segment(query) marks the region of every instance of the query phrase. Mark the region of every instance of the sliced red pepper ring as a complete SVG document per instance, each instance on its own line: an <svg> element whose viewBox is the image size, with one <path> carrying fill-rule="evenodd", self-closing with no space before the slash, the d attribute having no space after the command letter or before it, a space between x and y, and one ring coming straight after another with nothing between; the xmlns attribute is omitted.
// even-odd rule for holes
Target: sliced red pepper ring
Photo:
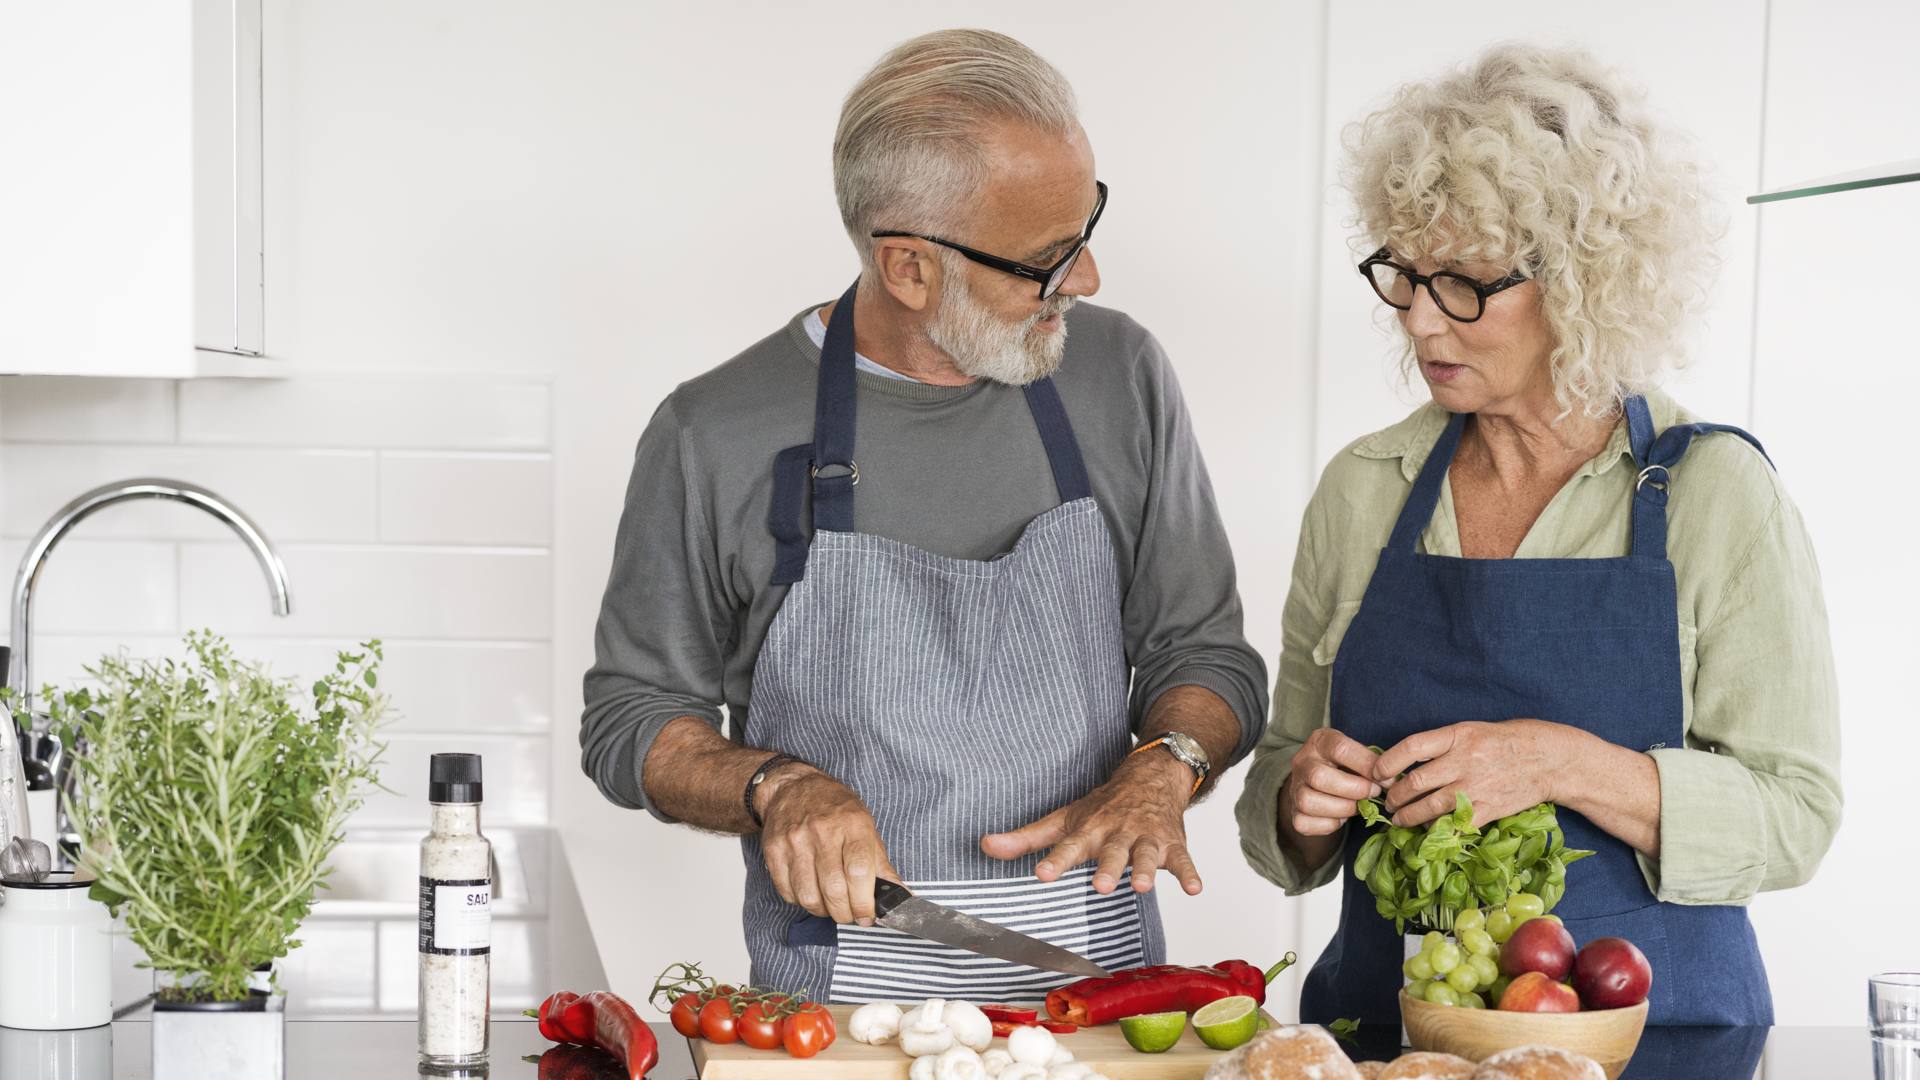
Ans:
<svg viewBox="0 0 1920 1080"><path fill-rule="evenodd" d="M1069 1022L1046 1019L1040 1021L1038 1025L1055 1034L1069 1034L1078 1031L1078 1025Z"/></svg>
<svg viewBox="0 0 1920 1080"><path fill-rule="evenodd" d="M1038 1010L1001 1004L989 1004L979 1006L980 1010L992 1021L1005 1021L1017 1024L1035 1024L1039 1017Z"/></svg>

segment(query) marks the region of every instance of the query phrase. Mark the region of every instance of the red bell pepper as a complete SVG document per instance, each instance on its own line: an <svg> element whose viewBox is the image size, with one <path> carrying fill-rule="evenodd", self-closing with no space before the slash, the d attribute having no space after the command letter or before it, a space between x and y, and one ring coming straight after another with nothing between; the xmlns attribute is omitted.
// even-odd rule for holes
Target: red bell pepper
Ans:
<svg viewBox="0 0 1920 1080"><path fill-rule="evenodd" d="M1209 967L1159 965L1121 971L1108 978L1083 980L1054 990L1047 997L1047 1010L1051 1018L1083 1026L1092 1026L1112 1022L1127 1016L1168 1011L1192 1011L1221 998L1243 995L1253 997L1257 1004L1264 1003L1267 984L1296 960L1295 954L1290 953L1266 972L1243 961L1231 960Z"/></svg>

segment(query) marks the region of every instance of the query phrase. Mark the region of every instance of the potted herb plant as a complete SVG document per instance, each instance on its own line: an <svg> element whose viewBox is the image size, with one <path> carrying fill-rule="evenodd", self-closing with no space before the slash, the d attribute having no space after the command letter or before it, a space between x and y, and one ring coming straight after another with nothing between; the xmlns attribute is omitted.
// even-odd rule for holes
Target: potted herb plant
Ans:
<svg viewBox="0 0 1920 1080"><path fill-rule="evenodd" d="M378 687L379 641L339 654L334 669L303 692L262 665L236 658L226 642L206 631L188 634L186 660L140 660L110 655L88 670L92 686L47 695L54 721L77 750L76 788L68 811L81 840L80 866L95 877L94 894L116 912L158 976L153 1029L154 1077L280 1076L284 1002L268 966L300 944L294 937L323 881L325 862L372 785L383 746L375 736L388 704Z"/></svg>

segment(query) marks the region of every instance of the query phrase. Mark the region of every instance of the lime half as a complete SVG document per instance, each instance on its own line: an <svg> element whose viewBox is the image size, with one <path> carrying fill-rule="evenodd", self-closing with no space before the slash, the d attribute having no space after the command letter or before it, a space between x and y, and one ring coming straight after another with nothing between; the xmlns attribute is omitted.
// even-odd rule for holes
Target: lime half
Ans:
<svg viewBox="0 0 1920 1080"><path fill-rule="evenodd" d="M1125 1039L1135 1050L1146 1053L1159 1053L1168 1050L1178 1042L1185 1028L1187 1017L1184 1012L1172 1011L1123 1017L1119 1021Z"/></svg>
<svg viewBox="0 0 1920 1080"><path fill-rule="evenodd" d="M1249 1042L1258 1031L1259 1017L1257 1004L1252 997L1243 995L1224 998L1204 1006L1193 1014L1192 1020L1196 1032L1206 1045L1217 1050L1230 1050Z"/></svg>

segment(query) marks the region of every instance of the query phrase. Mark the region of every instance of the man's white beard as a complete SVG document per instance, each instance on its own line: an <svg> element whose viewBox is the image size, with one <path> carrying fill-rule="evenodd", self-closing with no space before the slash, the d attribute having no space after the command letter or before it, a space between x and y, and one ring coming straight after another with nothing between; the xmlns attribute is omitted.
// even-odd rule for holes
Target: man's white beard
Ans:
<svg viewBox="0 0 1920 1080"><path fill-rule="evenodd" d="M1064 319L1057 330L1037 331L1037 323L1055 313L1065 315L1077 298L1059 293L1048 299L1037 313L1019 322L1006 322L970 295L962 272L956 267L942 278L943 294L927 333L931 342L951 358L963 374L1019 387L1048 376L1057 368L1063 356L1068 331Z"/></svg>

